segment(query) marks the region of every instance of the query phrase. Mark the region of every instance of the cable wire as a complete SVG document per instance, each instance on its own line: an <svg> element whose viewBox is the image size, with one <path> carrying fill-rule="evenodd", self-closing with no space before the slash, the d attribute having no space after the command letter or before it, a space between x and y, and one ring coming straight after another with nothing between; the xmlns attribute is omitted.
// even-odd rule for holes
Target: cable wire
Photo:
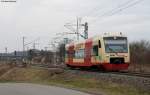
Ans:
<svg viewBox="0 0 150 95"><path fill-rule="evenodd" d="M141 2L142 1L144 0L138 0L136 1L131 3L131 0L128 1L118 7L113 9L109 11L104 13L104 14L98 16L96 16L100 18L106 16L111 16L124 10L137 4ZM93 23L97 21L98 20L95 20L91 21L91 23Z"/></svg>

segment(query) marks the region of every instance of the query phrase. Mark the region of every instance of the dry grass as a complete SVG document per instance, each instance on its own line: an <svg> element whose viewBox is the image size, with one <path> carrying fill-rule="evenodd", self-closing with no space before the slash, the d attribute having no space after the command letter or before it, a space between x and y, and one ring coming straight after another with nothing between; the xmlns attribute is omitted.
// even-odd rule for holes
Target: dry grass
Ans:
<svg viewBox="0 0 150 95"><path fill-rule="evenodd" d="M128 85L119 84L105 81L103 80L98 80L89 78L85 78L81 76L73 75L70 74L65 72L60 74L53 74L48 70L33 68L13 68L1 76L0 79L1 82L22 82L35 83L51 85L60 86L73 89L77 89L82 91L99 94L102 95L150 95L150 92L145 92L136 88L137 87L132 87Z"/></svg>
<svg viewBox="0 0 150 95"><path fill-rule="evenodd" d="M9 70L10 70L11 67L8 65L0 64L0 76L7 72Z"/></svg>

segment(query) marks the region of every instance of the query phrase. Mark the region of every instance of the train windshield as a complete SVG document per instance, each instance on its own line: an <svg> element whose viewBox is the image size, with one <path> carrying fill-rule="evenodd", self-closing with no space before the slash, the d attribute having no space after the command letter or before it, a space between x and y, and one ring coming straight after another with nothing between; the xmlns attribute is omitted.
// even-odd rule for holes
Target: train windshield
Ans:
<svg viewBox="0 0 150 95"><path fill-rule="evenodd" d="M127 53L128 51L127 38L125 37L104 37L104 39L105 49L106 53Z"/></svg>

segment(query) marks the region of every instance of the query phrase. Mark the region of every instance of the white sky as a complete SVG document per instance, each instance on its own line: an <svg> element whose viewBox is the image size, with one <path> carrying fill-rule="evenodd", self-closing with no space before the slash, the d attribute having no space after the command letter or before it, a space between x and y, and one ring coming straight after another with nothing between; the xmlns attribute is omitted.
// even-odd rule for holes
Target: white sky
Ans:
<svg viewBox="0 0 150 95"><path fill-rule="evenodd" d="M65 28L64 29L64 24L68 22L72 22L72 23L76 21L76 17L83 17L83 22L85 21L89 21L89 35L91 37L97 35L99 35L105 32L122 32L126 35L128 36L130 41L139 40L143 39L150 40L150 0L140 0L143 1L134 6L124 10L123 11L112 16L105 16L102 18L97 16L104 14L102 13L107 12L112 9L117 7L126 2L130 0L127 0L17 0L17 3L4 3L0 2L0 52L5 52L4 48L7 47L9 52L16 50L22 50L22 37L24 36L26 37L25 41L27 43L39 37L40 37L40 41L36 42L40 44L36 47L41 49L48 45L48 44L55 35L57 33L68 32L70 31ZM90 21L97 21L95 22L90 23ZM29 44L29 48L33 47ZM136 0L131 0L132 1L138 1ZM70 35L67 36L70 37Z"/></svg>

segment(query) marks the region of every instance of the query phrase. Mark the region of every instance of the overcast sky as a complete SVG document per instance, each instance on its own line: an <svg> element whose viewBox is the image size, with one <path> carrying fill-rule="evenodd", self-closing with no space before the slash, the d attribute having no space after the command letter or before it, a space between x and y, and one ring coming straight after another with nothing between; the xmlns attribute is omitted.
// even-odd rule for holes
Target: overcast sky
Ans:
<svg viewBox="0 0 150 95"><path fill-rule="evenodd" d="M109 11L120 6L129 0L16 0L18 1L15 3L4 3L0 2L0 52L4 52L6 50L3 48L8 47L9 52L16 50L22 50L22 37L24 36L26 37L25 42L27 43L39 37L41 38L36 42L38 43L37 48L41 49L48 45L48 44L55 35L56 33L69 32L71 32L64 27L64 24L69 22L74 23L75 23L77 15L79 17L83 17L82 23L83 22L88 21L89 23L89 36L91 37L97 35L99 35L105 32L122 32L126 35L128 36L130 41L139 40L143 39L150 40L150 0L142 0L137 4L118 13L112 16L107 15L102 17L104 13ZM27 47L32 48L32 44ZM131 1L139 1L137 0L130 0ZM70 35L67 36L70 37Z"/></svg>

